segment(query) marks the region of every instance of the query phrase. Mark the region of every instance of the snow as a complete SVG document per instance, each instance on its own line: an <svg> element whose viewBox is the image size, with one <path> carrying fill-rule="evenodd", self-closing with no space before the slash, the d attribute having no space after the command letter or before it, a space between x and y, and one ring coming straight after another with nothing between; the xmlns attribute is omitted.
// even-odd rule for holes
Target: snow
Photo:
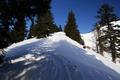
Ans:
<svg viewBox="0 0 120 80"><path fill-rule="evenodd" d="M110 22L114 25L120 25L120 19L119 21L116 21Z"/></svg>
<svg viewBox="0 0 120 80"><path fill-rule="evenodd" d="M114 26L117 25L120 25L120 19L119 21L114 21L110 23ZM107 26L102 26L104 27L100 28L100 30L107 30Z"/></svg>
<svg viewBox="0 0 120 80"><path fill-rule="evenodd" d="M28 60L29 62L29 60L33 61L31 60L38 61L45 58L45 56L41 56L37 58L32 54L28 54L23 57L18 58L14 60L11 60L11 63L16 63L22 61ZM26 64L27 64L27 63L26 62Z"/></svg>
<svg viewBox="0 0 120 80"><path fill-rule="evenodd" d="M89 47L94 50L96 49L96 35L97 35L96 31L91 31L91 32L83 34L81 34L82 37L85 42L85 45ZM115 21L111 22L111 24L116 25L120 25L120 21ZM106 30L107 28L107 26L104 26L100 28L102 30ZM102 32L102 35L104 35L104 32Z"/></svg>
<svg viewBox="0 0 120 80"><path fill-rule="evenodd" d="M93 31L94 32L84 33L86 34L81 34L82 37L84 41L86 46L88 46L92 49L96 49L96 43L95 32Z"/></svg>
<svg viewBox="0 0 120 80"><path fill-rule="evenodd" d="M91 50L96 52L96 41L95 34L96 34L94 30L93 32L89 32L89 33L82 34L82 37L85 43L85 46L87 46L87 50ZM110 53L109 52L105 52L105 50L103 53L105 58L109 61L112 61L112 58ZM120 59L116 59L116 64L120 65ZM105 45L108 46L109 46L109 44Z"/></svg>
<svg viewBox="0 0 120 80"><path fill-rule="evenodd" d="M35 38L27 40L14 44L10 46L6 49L7 52L6 57L7 55L6 60L11 60L11 63L7 63L0 67L0 74L1 80L120 80L120 66L110 61L106 58L98 54L91 50L87 49L83 49L81 45L67 37L64 32L57 32L59 33L55 33L50 36L46 38L39 39L35 39ZM90 46L94 43L92 43L87 46Z"/></svg>
<svg viewBox="0 0 120 80"><path fill-rule="evenodd" d="M15 43L5 49L7 51L13 48L21 46L32 43L38 41L38 39L34 38L31 39L22 41L23 42Z"/></svg>
<svg viewBox="0 0 120 80"><path fill-rule="evenodd" d="M96 31L91 31L91 32L83 34L81 34L83 39L85 43L85 46L89 47L87 48L92 50L95 51L96 51L96 35L97 35ZM112 59L111 54L109 52L105 52L103 53L105 58L107 58L110 62ZM102 35L105 35L103 31L103 30L107 30L107 26L104 26L100 28ZM119 21L114 21L110 23L114 26L115 25L120 25L120 19ZM120 60L120 59L117 59L116 61L119 66L120 64L120 62L119 64ZM109 46L111 44L107 43L106 46ZM118 29L117 27L116 29Z"/></svg>

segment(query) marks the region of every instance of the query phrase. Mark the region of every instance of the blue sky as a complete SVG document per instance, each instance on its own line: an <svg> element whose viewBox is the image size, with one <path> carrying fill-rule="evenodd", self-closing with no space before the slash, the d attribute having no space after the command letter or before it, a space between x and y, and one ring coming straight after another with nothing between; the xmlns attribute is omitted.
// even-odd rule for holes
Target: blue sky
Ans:
<svg viewBox="0 0 120 80"><path fill-rule="evenodd" d="M52 12L54 17L54 20L57 25L62 25L64 28L64 26L67 21L68 12L71 10L75 13L76 21L79 29L81 33L85 33L91 31L91 30L97 19L95 17L97 13L97 12L102 4L105 3L107 3L114 7L114 10L118 17L119 16L120 18L120 0L52 0L51 7Z"/></svg>

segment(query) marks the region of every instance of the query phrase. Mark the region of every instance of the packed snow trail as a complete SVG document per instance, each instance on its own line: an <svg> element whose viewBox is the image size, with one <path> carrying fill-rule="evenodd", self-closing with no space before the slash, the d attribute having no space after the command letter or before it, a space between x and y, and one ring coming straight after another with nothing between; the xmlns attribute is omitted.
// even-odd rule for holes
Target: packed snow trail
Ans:
<svg viewBox="0 0 120 80"><path fill-rule="evenodd" d="M8 73L1 74L1 80L17 80L15 79L20 80L72 80L76 78L78 78L75 80L79 80L81 77L80 73L78 72L75 71L74 66L67 61L65 60L64 62L62 59L55 55L51 54L41 54L40 56L39 54L39 58L41 56L45 56L45 58L37 61L32 61L31 63L25 64L26 63L25 61L14 63L16 64L11 64L7 65L7 64L0 70L2 70L6 72ZM80 74L78 74L75 76L73 76L77 73L78 73Z"/></svg>
<svg viewBox="0 0 120 80"><path fill-rule="evenodd" d="M106 60L106 59L99 55L91 51L87 51L81 48L83 47L78 44L78 43L65 36L65 34L61 32L57 33L56 33L51 36L47 38L41 39L32 39L28 40L15 44L14 44L6 49L7 53L8 52L6 60L12 59L10 64L7 63L0 67L0 80L120 80L120 70L119 68L120 66L116 65L113 63Z"/></svg>

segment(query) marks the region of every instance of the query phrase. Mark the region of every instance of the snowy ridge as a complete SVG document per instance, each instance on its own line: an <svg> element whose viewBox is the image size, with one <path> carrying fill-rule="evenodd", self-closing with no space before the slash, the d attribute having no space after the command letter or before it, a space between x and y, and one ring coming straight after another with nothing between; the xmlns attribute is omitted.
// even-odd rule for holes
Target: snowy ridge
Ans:
<svg viewBox="0 0 120 80"><path fill-rule="evenodd" d="M5 49L7 51L13 48L21 46L32 43L38 41L38 39L34 38L31 39L22 41L23 42L15 43Z"/></svg>
<svg viewBox="0 0 120 80"><path fill-rule="evenodd" d="M6 60L10 58L12 59L12 63L8 65L6 64L1 67L0 68L0 75L2 80L19 80L44 80L80 80L120 80L120 66L113 63L107 59L98 54L91 50L83 49L81 45L78 43L65 36L65 33L61 32L59 32L51 35L50 37L42 39L32 39L25 41L13 45L16 45L16 47L12 45L13 46L8 47L7 52L8 53L7 56ZM24 44L25 45L20 45L20 44ZM12 69L12 74L11 72Z"/></svg>

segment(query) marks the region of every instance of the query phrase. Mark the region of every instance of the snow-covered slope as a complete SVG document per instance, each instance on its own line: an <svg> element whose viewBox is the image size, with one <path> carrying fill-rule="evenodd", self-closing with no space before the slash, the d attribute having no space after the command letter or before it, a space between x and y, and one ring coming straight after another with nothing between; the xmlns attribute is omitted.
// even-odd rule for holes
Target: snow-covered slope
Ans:
<svg viewBox="0 0 120 80"><path fill-rule="evenodd" d="M94 32L84 33L86 34L81 34L82 37L84 41L86 46L90 47L92 49L96 49L96 43L95 32L93 31Z"/></svg>
<svg viewBox="0 0 120 80"><path fill-rule="evenodd" d="M3 80L120 80L120 66L115 64L98 54L92 51L87 50L83 49L81 45L67 37L63 32L57 32L59 33L55 33L51 36L47 38L39 39L35 39L35 38L21 42L20 43L14 44L6 49L7 52L6 57L7 55L6 60L11 59L11 63L7 63L0 67L0 79Z"/></svg>
<svg viewBox="0 0 120 80"><path fill-rule="evenodd" d="M91 31L91 32L83 34L81 34L82 37L85 42L85 45L93 49L96 49L96 37L97 33L95 31ZM113 25L120 25L120 21L114 21L110 23ZM103 30L105 30L107 26L103 26L102 28L101 26L101 30L105 29Z"/></svg>
<svg viewBox="0 0 120 80"><path fill-rule="evenodd" d="M85 46L87 46L87 48L92 50L95 51L96 51L96 35L97 35L96 31L91 31L91 32L83 34L81 34L82 37L85 43ZM112 55L107 52L104 52L104 57L105 57L109 60L111 61L112 60L111 56ZM114 21L110 23L113 25L120 25L120 21ZM101 26L101 31L104 30L108 29L106 27L108 26L103 26L102 28ZM119 60L120 62L120 59L117 59L117 62L120 66ZM102 33L103 35L105 34L103 33Z"/></svg>

